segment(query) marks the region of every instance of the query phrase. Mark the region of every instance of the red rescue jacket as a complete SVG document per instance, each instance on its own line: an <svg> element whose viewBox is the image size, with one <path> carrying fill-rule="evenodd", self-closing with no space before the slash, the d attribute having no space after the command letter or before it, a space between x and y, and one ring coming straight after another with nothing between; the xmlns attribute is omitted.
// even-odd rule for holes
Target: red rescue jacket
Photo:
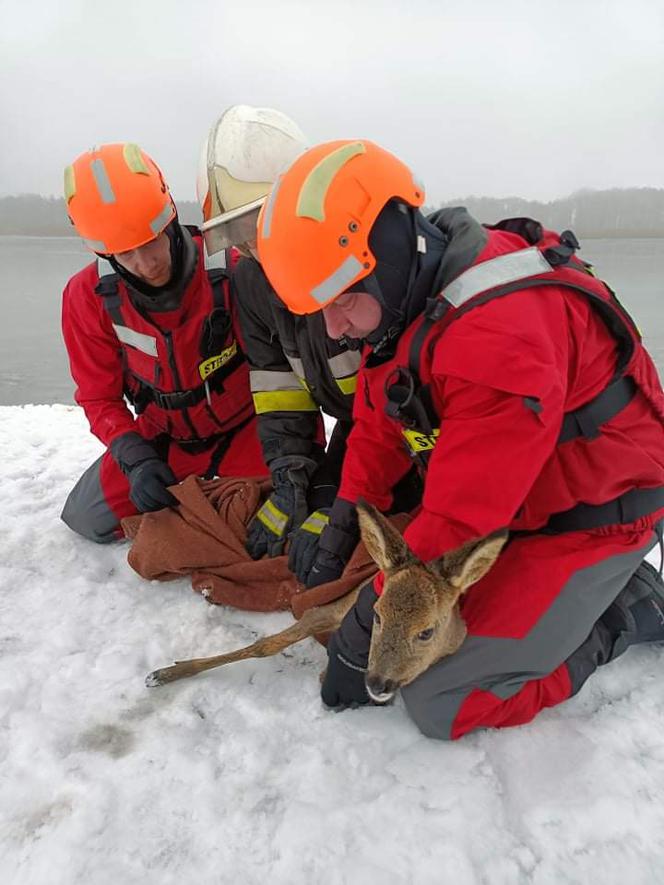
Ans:
<svg viewBox="0 0 664 885"><path fill-rule="evenodd" d="M439 431L428 462L422 508L404 535L416 555L428 560L470 539L499 529L532 530L544 527L553 516L582 504L602 505L634 489L664 487L664 394L655 368L636 332L630 332L631 353L623 373L634 381L636 390L626 406L604 424L595 438L579 436L560 442L564 418L596 398L611 382L625 349L589 297L569 287L581 278L608 303L612 296L604 285L568 265L556 271L556 278L538 286L536 280L519 290L475 305L451 322L455 309L439 324L433 324L421 345L418 371L423 385L427 385L432 409L439 418ZM399 368L408 368L412 341L423 321L418 317L401 336L393 358L381 364L363 361L354 408L354 426L350 435L339 496L354 503L361 496L384 510L390 506L390 489L412 465L399 421L387 414L387 392ZM527 249L531 244L511 230L489 230L487 242L471 266ZM642 529L654 524L663 509L634 521L632 528ZM559 244L559 237L547 233L541 246Z"/></svg>
<svg viewBox="0 0 664 885"><path fill-rule="evenodd" d="M163 433L176 440L208 440L233 429L250 419L254 412L248 377L248 367L240 349L235 308L231 300L228 276L222 271L206 272L201 235L194 235L198 256L194 273L177 310L161 313L139 312L130 299L126 285L105 261L109 274L99 272L100 261L85 267L70 280L63 293L62 327L76 389L75 400L84 409L93 433L107 446L119 435L136 429L134 416L127 406L125 395L141 415L142 433L150 437Z"/></svg>

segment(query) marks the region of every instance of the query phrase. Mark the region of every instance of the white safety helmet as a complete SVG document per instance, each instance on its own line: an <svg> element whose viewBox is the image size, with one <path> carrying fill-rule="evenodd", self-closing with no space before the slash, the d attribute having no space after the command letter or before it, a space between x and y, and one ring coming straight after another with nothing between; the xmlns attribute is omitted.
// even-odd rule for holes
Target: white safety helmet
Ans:
<svg viewBox="0 0 664 885"><path fill-rule="evenodd" d="M256 238L256 224L260 208L276 179L307 146L305 136L297 125L283 113L270 108L256 108L246 105L234 105L227 109L211 128L201 151L197 181L197 196L202 209L204 222L202 226L207 252L211 255L232 245L254 244Z"/></svg>

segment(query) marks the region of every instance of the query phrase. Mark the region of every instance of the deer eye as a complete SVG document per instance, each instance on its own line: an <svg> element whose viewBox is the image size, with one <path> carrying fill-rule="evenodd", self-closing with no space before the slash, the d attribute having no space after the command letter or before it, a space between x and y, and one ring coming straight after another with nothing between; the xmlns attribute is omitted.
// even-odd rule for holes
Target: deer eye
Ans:
<svg viewBox="0 0 664 885"><path fill-rule="evenodd" d="M434 632L434 628L428 628L419 632L417 635L418 640L423 641L429 641L432 637Z"/></svg>
<svg viewBox="0 0 664 885"><path fill-rule="evenodd" d="M379 627L380 627L381 623L381 620L379 615L375 610L373 616L374 624Z"/></svg>

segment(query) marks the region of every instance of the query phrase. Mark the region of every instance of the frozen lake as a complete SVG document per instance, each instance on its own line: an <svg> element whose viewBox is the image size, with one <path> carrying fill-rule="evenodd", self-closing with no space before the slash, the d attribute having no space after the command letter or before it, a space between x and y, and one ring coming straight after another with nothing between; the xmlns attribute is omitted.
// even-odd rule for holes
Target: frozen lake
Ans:
<svg viewBox="0 0 664 885"><path fill-rule="evenodd" d="M73 403L73 388L60 331L60 311L61 293L68 279L90 260L90 255L76 238L0 236L0 265L2 272L0 283L0 302L2 309L0 324L0 405ZM640 239L586 240L582 245L581 257L594 263L600 276L606 279L638 322L660 371L664 372L664 239Z"/></svg>

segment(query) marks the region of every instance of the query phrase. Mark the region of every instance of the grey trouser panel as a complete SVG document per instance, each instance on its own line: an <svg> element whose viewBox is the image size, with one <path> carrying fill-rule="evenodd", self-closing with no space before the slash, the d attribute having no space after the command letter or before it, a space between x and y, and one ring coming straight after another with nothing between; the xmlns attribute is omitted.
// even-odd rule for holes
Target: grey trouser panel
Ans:
<svg viewBox="0 0 664 885"><path fill-rule="evenodd" d="M70 493L61 514L61 519L75 532L90 540L99 543L109 543L119 538L119 524L118 519L109 506L103 493L100 478L100 469L102 460L105 456L101 455L82 475Z"/></svg>
<svg viewBox="0 0 664 885"><path fill-rule="evenodd" d="M456 653L439 661L401 691L408 713L426 736L450 740L455 719L463 703L473 690L488 691L504 701L517 694L528 682L546 677L559 667L585 641L596 622L623 589L647 553L658 540L653 530L652 538L642 548L610 557L574 573L547 609L526 635L519 639L476 635L469 635Z"/></svg>

